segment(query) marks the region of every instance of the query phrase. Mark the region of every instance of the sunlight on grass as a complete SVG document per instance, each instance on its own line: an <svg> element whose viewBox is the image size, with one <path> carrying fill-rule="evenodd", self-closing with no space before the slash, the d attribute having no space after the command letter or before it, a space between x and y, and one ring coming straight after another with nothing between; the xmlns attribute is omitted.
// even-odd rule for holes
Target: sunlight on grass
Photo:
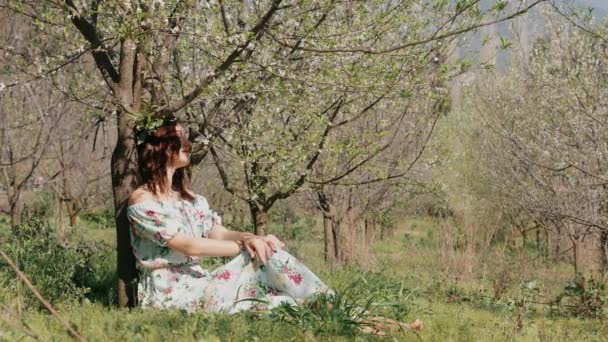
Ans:
<svg viewBox="0 0 608 342"><path fill-rule="evenodd" d="M516 286L507 289L502 300L492 300L492 284L489 278L479 277L469 280L459 280L438 268L438 261L434 252L436 220L419 218L400 222L391 239L374 243L374 256L366 267L328 267L324 262L319 233L315 239L299 244L296 252L307 265L338 292L334 299L320 298L298 307L280 307L270 312L250 312L229 316L200 313L192 314L176 311L160 311L136 309L131 311L120 310L108 305L114 302L113 293L116 279L113 274L114 253L110 250L92 259L93 278L86 280L91 288L85 303L57 304L58 309L81 333L92 341L164 341L168 340L235 341L255 340L260 341L364 341L384 338L361 333L360 329L366 315L377 315L406 322L419 318L425 322L425 330L417 334L410 332L392 332L389 338L401 341L569 341L579 340L602 341L608 334L608 328L598 320L548 316L546 307L532 304L518 305L518 301L528 293ZM53 318L42 312L30 310L20 312L20 297L2 290L0 296L7 308L37 335L49 340L64 340L68 337L64 328ZM113 246L114 230L83 222L77 227L91 239L106 241ZM0 340L13 340L23 337L23 333L0 322L3 331ZM565 279L559 265L548 265L538 271L539 276L550 277L556 274ZM547 290L552 296L560 287L551 282L549 277L537 281L544 294ZM207 260L208 267L213 267L219 263Z"/></svg>

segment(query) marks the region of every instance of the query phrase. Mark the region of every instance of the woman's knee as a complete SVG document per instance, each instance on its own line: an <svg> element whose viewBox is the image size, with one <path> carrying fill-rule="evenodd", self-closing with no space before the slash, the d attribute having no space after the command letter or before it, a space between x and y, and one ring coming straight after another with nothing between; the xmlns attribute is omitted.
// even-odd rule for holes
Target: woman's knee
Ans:
<svg viewBox="0 0 608 342"><path fill-rule="evenodd" d="M269 260L269 261L274 262L280 262L282 263L286 261L291 259L295 259L293 256L283 249L277 249L271 256Z"/></svg>

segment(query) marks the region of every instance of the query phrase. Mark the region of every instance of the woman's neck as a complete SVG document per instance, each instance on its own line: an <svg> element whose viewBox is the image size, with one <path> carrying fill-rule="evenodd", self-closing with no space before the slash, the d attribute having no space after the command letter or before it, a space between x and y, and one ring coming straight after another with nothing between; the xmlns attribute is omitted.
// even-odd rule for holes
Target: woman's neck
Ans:
<svg viewBox="0 0 608 342"><path fill-rule="evenodd" d="M173 176L176 170L175 168L169 167L167 169L167 180L166 178L167 189L171 189L173 188L172 186Z"/></svg>
<svg viewBox="0 0 608 342"><path fill-rule="evenodd" d="M156 186L157 190L157 196L159 200L166 199L172 199L176 198L177 194L176 193L173 189L172 184L173 176L176 170L175 168L169 168L171 167L167 168L166 181L166 190L164 191L157 186L159 185Z"/></svg>

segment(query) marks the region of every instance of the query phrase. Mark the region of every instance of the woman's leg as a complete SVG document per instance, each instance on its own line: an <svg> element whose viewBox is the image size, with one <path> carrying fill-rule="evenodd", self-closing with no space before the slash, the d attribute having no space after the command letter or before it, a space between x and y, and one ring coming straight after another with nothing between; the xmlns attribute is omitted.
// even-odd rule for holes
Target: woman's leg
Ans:
<svg viewBox="0 0 608 342"><path fill-rule="evenodd" d="M272 291L292 297L296 299L303 299L308 298L320 293L334 293L319 278L302 263L286 251L282 250L277 250L261 269L266 279L268 287Z"/></svg>
<svg viewBox="0 0 608 342"><path fill-rule="evenodd" d="M332 293L323 282L303 264L284 250L277 250L264 266L256 260L251 260L250 256L245 252L233 259L225 265L211 272L210 284L205 290L203 299L206 311L232 313L244 310L262 310L269 309L284 303L294 304L299 300L307 298L321 292Z"/></svg>
<svg viewBox="0 0 608 342"><path fill-rule="evenodd" d="M257 278L250 258L248 254L244 252L239 255L226 264L211 272L211 277L209 285L205 289L203 297L205 310L209 312L215 312L232 313L250 308L252 303L245 301L239 301L249 294L252 286L257 283Z"/></svg>

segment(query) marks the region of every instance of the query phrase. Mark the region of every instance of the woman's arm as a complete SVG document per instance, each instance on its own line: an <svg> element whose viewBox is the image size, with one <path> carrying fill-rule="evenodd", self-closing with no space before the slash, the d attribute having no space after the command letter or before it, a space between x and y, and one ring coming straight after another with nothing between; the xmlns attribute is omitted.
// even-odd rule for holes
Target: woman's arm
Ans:
<svg viewBox="0 0 608 342"><path fill-rule="evenodd" d="M200 237L192 237L179 233L167 241L166 245L171 248L189 256L207 256L211 257L236 256L242 251L243 246L242 242L223 240L218 240Z"/></svg>
<svg viewBox="0 0 608 342"><path fill-rule="evenodd" d="M252 234L254 238L250 238L243 241L220 240L198 237L191 237L178 233L165 243L168 247L190 256L209 256L213 257L224 256L236 256L245 248L252 258L258 257L264 264L272 256L273 252L271 248L266 241Z"/></svg>
<svg viewBox="0 0 608 342"><path fill-rule="evenodd" d="M223 240L236 241L244 241L257 235L251 233L245 232L241 232L229 230L221 225L219 224L215 224L213 229L209 232L208 237L211 239Z"/></svg>
<svg viewBox="0 0 608 342"><path fill-rule="evenodd" d="M271 234L264 236L258 236L252 233L233 231L226 228L217 223L208 235L210 239L217 239L221 241L239 241L243 243L245 249L250 255L253 258L259 257L263 263L272 256L277 248L284 248L284 243Z"/></svg>

